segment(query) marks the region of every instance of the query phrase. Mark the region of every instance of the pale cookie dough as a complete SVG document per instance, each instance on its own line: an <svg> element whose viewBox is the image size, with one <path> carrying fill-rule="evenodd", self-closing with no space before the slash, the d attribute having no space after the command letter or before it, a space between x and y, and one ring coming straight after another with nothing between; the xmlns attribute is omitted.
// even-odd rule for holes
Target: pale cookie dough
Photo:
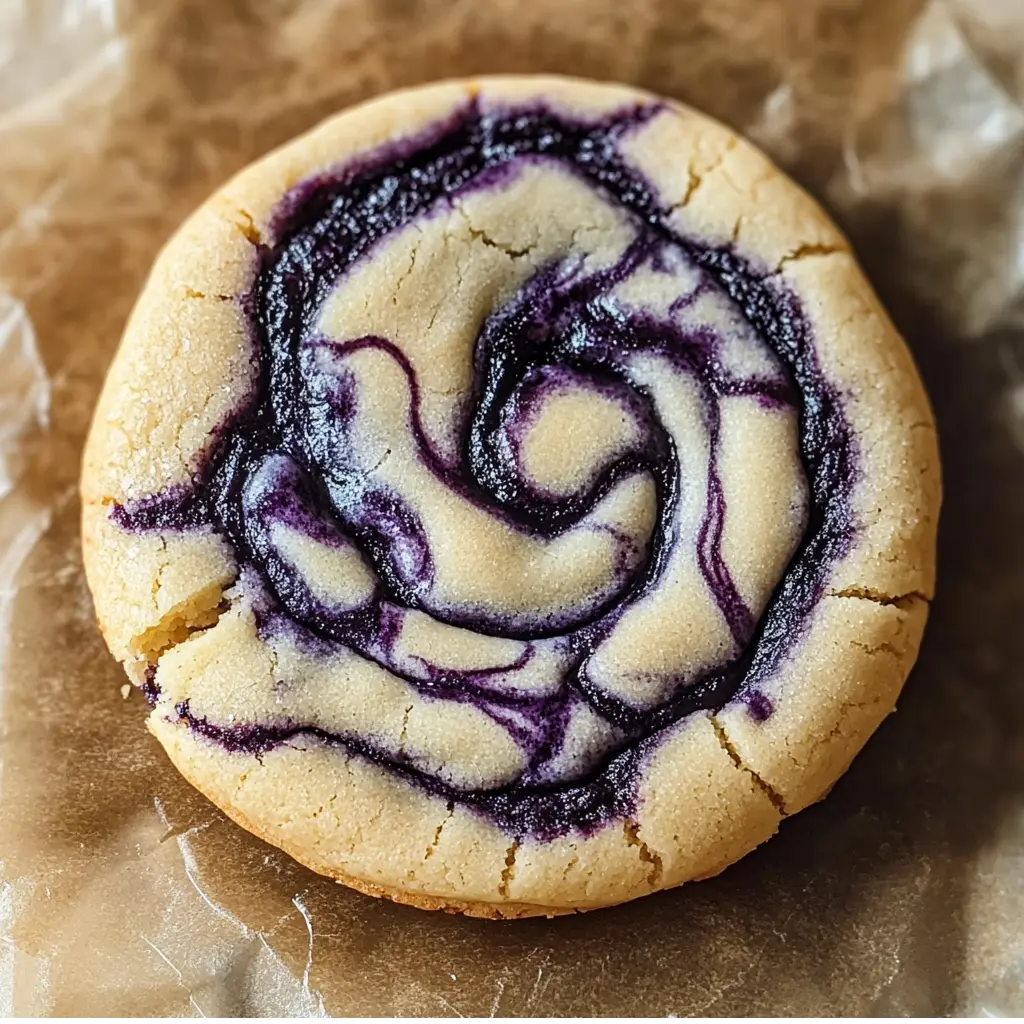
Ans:
<svg viewBox="0 0 1024 1024"><path fill-rule="evenodd" d="M838 232L817 205L745 141L692 110L625 87L553 78L486 78L395 93L345 112L246 169L202 206L160 253L109 373L87 446L82 480L85 565L107 644L154 704L148 725L184 775L237 822L316 870L372 895L482 916L514 917L602 907L718 872L773 834L782 818L823 797L894 703L916 655L932 593L940 479L933 417L911 359Z"/></svg>

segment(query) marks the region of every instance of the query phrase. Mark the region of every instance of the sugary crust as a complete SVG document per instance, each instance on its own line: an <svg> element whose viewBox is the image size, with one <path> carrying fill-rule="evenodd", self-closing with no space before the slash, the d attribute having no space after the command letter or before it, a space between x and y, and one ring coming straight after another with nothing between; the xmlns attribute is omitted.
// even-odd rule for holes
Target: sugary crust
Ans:
<svg viewBox="0 0 1024 1024"><path fill-rule="evenodd" d="M258 759L225 754L185 729L154 714L148 724L184 776L240 824L319 872L373 895L385 895L413 905L496 918L561 914L616 904L696 878L715 875L774 833L782 816L752 774L737 769L709 716L699 715L677 727L657 753L643 783L642 813L637 821L615 822L594 834L551 841L515 841L473 813L413 789L363 761L313 743L275 748Z"/></svg>
<svg viewBox="0 0 1024 1024"><path fill-rule="evenodd" d="M739 704L695 716L670 729L644 767L635 821L613 821L592 835L517 842L472 812L415 789L341 749L298 740L258 757L227 753L156 708L148 724L183 774L232 818L316 870L364 892L423 907L500 918L565 913L608 905L718 872L771 835L782 817L824 796L890 710L916 657L933 587L940 476L934 422L911 357L859 270L844 239L814 201L732 131L684 107L658 116L625 150L674 208L675 225L685 236L726 244L796 292L811 323L821 368L840 395L858 443L859 474L852 496L857 541L835 568L800 645L765 687L774 713L759 723ZM629 88L553 78L489 78L395 93L345 112L246 169L197 210L165 247L135 308L101 396L85 452L82 482L84 559L104 637L137 682L158 658L167 670L196 644L218 644L220 625L186 639L218 618L224 592L237 573L229 548L212 533L126 534L109 520L110 505L187 482L219 426L238 409L254 378L251 345L236 299L252 284L254 242L273 238L272 214L283 193L306 178L446 117L472 94L486 103L536 98L573 111L601 113L650 97Z"/></svg>

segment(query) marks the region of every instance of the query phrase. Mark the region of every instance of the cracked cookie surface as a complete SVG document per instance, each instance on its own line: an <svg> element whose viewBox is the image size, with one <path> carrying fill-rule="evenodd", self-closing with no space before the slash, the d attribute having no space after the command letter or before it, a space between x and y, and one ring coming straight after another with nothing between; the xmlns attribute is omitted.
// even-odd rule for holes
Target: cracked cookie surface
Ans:
<svg viewBox="0 0 1024 1024"><path fill-rule="evenodd" d="M912 362L841 237L815 203L742 139L697 113L628 88L552 78L489 78L400 92L347 111L241 172L188 220L158 258L110 371L88 442L82 480L85 563L107 644L154 703L148 725L185 776L243 826L349 886L423 906L504 918L600 907L715 873L773 834L781 818L823 796L890 710L915 658L933 585L939 473L933 418Z"/></svg>

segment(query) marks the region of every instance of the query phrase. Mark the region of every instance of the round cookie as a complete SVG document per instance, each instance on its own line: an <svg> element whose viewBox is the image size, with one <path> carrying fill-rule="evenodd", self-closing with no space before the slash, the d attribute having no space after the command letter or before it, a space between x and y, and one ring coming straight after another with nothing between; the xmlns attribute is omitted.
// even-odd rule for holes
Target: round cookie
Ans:
<svg viewBox="0 0 1024 1024"><path fill-rule="evenodd" d="M148 725L183 774L233 819L314 869L361 890L420 906L497 918L563 913L613 904L718 872L773 834L781 818L824 796L893 704L916 656L932 592L940 478L933 417L911 359L838 232L817 205L746 141L694 111L630 88L555 78L486 78L398 92L344 112L239 173L183 225L158 257L107 378L87 445L82 478L84 561L106 643L154 704Z"/></svg>

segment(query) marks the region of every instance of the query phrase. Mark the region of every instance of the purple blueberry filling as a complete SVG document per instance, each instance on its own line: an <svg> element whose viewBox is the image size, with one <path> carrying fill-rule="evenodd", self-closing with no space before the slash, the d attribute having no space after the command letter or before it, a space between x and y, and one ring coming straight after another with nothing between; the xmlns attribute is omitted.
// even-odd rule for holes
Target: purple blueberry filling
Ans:
<svg viewBox="0 0 1024 1024"><path fill-rule="evenodd" d="M528 754L529 767L517 783L490 791L458 792L367 737L334 734L304 722L221 726L192 713L186 700L175 712L198 733L232 750L258 754L303 737L343 746L432 792L475 809L513 835L548 837L592 828L634 810L638 769L664 730L691 714L740 700L758 722L774 710L762 687L806 629L830 566L852 543L850 496L856 470L855 444L838 396L818 368L810 329L795 296L773 275L736 255L677 235L653 187L619 154L622 139L661 111L653 104L585 123L545 109L484 110L474 101L426 134L399 142L296 187L281 203L274 226L275 244L260 248L258 278L244 302L259 363L259 385L244 408L218 433L191 485L115 508L111 516L126 530L182 530L209 526L228 538L244 571L253 573L268 596L260 626L268 635L285 627L318 643L346 645L408 680L426 697L472 703L503 725ZM523 531L549 539L575 526L623 480L642 472L655 480L659 520L646 547L622 537L614 589L591 604L545 619L445 607L431 596L434 565L429 537L416 511L402 495L369 478L352 457L349 427L358 397L342 377L320 374L309 354L343 345L316 336L319 311L341 277L385 238L462 194L502 187L518 165L537 160L556 163L629 215L637 236L616 264L594 272L563 263L542 267L509 303L489 316L476 342L474 387L460 454L454 463L436 453L420 424L416 374L390 341L372 336L344 344L383 351L400 363L408 378L418 458L445 487ZM654 353L685 369L702 389L712 445L706 508L698 542L699 566L741 654L695 679L684 679L658 707L638 709L589 680L586 660L628 606L652 590L664 570L681 483L671 437L662 426L651 398L628 381L625 362L636 353ZM764 405L800 408L800 456L811 494L805 536L759 622L742 600L721 552L726 501L716 465L719 397L752 394ZM562 498L523 480L512 420L567 375L600 393L623 397L644 435L617 453L582 491ZM536 641L557 636L568 653L564 684L555 696L506 691L485 672L402 668L395 653L397 621L411 607L449 624L526 642L525 665ZM740 377L723 370L714 331L679 327L674 302L670 317L625 311L608 297L630 274L680 256L703 272L700 287L726 294L783 366L781 377ZM328 604L275 547L271 530L276 522L329 546L353 545L373 568L375 583L352 605ZM614 727L618 739L597 766L570 781L544 781L538 770L564 742L570 709L585 702ZM145 684L151 701L160 694L153 671Z"/></svg>

